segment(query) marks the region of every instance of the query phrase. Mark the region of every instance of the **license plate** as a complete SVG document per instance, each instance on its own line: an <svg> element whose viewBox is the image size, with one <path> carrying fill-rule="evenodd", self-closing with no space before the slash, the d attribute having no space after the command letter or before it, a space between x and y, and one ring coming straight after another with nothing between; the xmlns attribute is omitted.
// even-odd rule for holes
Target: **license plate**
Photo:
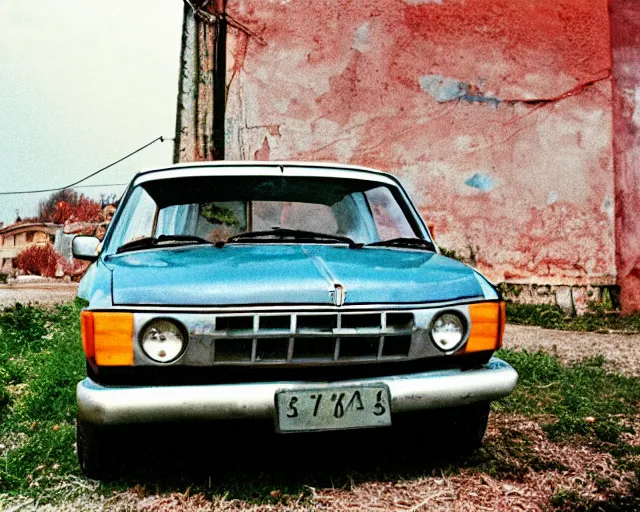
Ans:
<svg viewBox="0 0 640 512"><path fill-rule="evenodd" d="M345 386L335 387L331 386L277 391L275 397L277 416L277 428L279 432L320 431L389 426L391 422L389 391L388 387L382 384L373 385Z"/></svg>

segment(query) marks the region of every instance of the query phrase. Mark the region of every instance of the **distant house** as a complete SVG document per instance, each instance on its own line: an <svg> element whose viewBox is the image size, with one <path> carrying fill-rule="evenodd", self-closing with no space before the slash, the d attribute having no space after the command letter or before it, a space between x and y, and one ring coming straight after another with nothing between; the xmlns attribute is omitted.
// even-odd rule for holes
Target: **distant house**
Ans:
<svg viewBox="0 0 640 512"><path fill-rule="evenodd" d="M36 244L44 245L49 244L54 244L55 240L56 232L60 227L58 224L48 223L19 223L0 228L0 272L8 272L12 267L12 261L21 251L30 246Z"/></svg>

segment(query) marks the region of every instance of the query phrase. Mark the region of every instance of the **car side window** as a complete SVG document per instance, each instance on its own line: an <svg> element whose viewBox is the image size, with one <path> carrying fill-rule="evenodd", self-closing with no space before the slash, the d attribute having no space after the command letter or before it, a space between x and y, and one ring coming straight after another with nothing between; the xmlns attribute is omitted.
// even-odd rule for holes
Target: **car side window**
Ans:
<svg viewBox="0 0 640 512"><path fill-rule="evenodd" d="M416 235L395 198L387 187L380 186L366 191L365 194L367 200L377 229L380 240L387 240L402 237L415 237Z"/></svg>
<svg viewBox="0 0 640 512"><path fill-rule="evenodd" d="M116 227L117 228L113 235L113 239L118 241L118 245L122 245L128 242L138 239L152 236L157 207L155 202L143 187L138 186L134 189L131 196L127 202L127 206L123 212Z"/></svg>

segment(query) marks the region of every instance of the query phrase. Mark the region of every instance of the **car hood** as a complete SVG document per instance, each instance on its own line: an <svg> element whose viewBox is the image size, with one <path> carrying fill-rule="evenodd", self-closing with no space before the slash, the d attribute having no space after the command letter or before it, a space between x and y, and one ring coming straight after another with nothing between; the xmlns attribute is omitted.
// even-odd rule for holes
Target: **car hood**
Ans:
<svg viewBox="0 0 640 512"><path fill-rule="evenodd" d="M251 245L230 244L220 248L209 246L193 246L147 250L109 256L105 262L112 271L113 302L117 305L211 306L297 304L333 305L333 283L339 283L347 290L345 304L371 304L420 303L452 300L461 298L482 296L482 290L472 269L458 262L427 251L397 249L378 247L351 249L345 246L269 244Z"/></svg>

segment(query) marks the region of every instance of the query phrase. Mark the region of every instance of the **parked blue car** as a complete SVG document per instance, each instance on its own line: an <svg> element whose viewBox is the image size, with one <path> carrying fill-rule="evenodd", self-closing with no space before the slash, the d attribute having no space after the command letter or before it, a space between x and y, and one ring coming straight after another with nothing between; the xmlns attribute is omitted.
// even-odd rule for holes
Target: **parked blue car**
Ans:
<svg viewBox="0 0 640 512"><path fill-rule="evenodd" d="M81 467L88 476L101 477L111 458L106 433L122 425L193 420L272 419L275 431L282 433L388 427L400 416L431 409L459 410L463 420L442 428L469 448L480 444L486 428L490 402L512 392L518 373L491 354L501 346L505 319L504 304L496 288L474 269L442 255L400 183L394 176L367 168L328 164L292 163L222 162L180 165L138 173L127 190L103 241L78 235L73 242L74 257L94 261L80 284L79 295L90 303L82 314L82 341L87 360L87 378L78 384L77 448Z"/></svg>

